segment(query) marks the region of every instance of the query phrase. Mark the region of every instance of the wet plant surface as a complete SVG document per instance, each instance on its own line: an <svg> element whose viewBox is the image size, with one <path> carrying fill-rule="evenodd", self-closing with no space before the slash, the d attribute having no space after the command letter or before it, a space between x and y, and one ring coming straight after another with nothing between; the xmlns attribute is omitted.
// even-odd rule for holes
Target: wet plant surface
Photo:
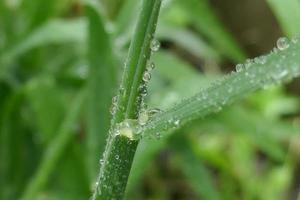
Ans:
<svg viewBox="0 0 300 200"><path fill-rule="evenodd" d="M0 1L0 185L0 200L20 199L24 200L41 199L90 199L94 200L119 199L298 199L299 189L299 110L300 40L300 3L296 0L240 1L232 0L223 2L204 0L104 0L98 1L36 0L8 1Z"/></svg>

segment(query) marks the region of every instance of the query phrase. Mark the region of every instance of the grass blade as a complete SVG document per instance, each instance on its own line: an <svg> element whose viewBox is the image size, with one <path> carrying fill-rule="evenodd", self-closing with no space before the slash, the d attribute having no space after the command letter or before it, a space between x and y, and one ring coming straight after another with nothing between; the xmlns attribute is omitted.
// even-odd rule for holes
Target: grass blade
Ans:
<svg viewBox="0 0 300 200"><path fill-rule="evenodd" d="M194 190L199 196L200 199L209 200L215 200L220 199L219 195L216 189L214 188L212 178L209 172L204 165L199 159L192 148L188 140L181 135L181 138L179 135L171 139L172 144L172 148L179 154L179 160L178 162L183 172L190 183Z"/></svg>
<svg viewBox="0 0 300 200"><path fill-rule="evenodd" d="M86 11L89 21L89 37L88 42L89 50L88 57L90 69L90 76L88 86L88 109L87 124L88 128L87 137L87 142L89 170L90 176L93 180L97 174L99 159L99 153L103 152L105 147L105 139L107 138L107 134L109 130L110 118L109 108L111 104L111 100L115 92L116 84L116 62L109 42L110 40L109 36L104 28L100 13L91 5L86 6Z"/></svg>
<svg viewBox="0 0 300 200"><path fill-rule="evenodd" d="M7 62L11 61L20 55L34 48L51 44L64 44L72 42L79 43L83 43L86 37L86 23L84 19L78 19L72 20L56 20L50 21L44 25L34 31L19 43L11 48L1 55L0 60L3 62Z"/></svg>
<svg viewBox="0 0 300 200"><path fill-rule="evenodd" d="M138 111L142 100L139 98L140 92L139 86L143 83L142 78L146 67L146 63L149 58L151 53L150 44L154 34L161 4L161 0L143 0L142 6L135 31L135 33L131 43L125 66L121 85L116 107L116 112L113 117L112 130L116 124L126 119L133 119L137 118ZM136 141L132 141L128 138L123 136L117 136L111 131L103 158L103 163L101 166L99 175L93 195L92 199L120 199L123 197L134 154L136 150L138 142Z"/></svg>
<svg viewBox="0 0 300 200"><path fill-rule="evenodd" d="M23 90L19 90L7 97L6 101L4 103L4 108L1 114L0 125L0 177L1 175L0 184L0 199L7 199L16 198L16 193L19 193L18 189L16 185L16 178L19 174L14 171L16 168L15 164L17 159L19 159L19 152L18 145L20 145L19 141L21 140L20 135L18 135L18 131L16 131L15 126L20 124L18 123L16 117L17 113L17 109L19 109L21 102L23 98ZM25 168L25 165L21 166Z"/></svg>
<svg viewBox="0 0 300 200"><path fill-rule="evenodd" d="M126 198L124 199L131 199L130 196L132 192L135 192L133 190L140 180L145 171L154 158L166 145L169 138L165 137L158 141L154 140L146 140L148 139L141 140L138 146L133 162L131 171L126 189Z"/></svg>
<svg viewBox="0 0 300 200"><path fill-rule="evenodd" d="M194 119L201 118L209 114L217 112L221 110L223 106L234 102L240 99L250 93L273 84L289 80L300 75L300 43L299 39L294 39L292 43L291 41L288 48L280 50L275 50L275 52L271 53L267 56L262 56L261 58L257 58L253 61L244 65L240 65L237 67L240 72L229 75L211 86L207 89L194 96L179 103L172 108L163 113L158 115L151 120L144 126L140 128L137 134L140 134L144 136L151 136L163 131L180 127ZM246 67L244 70L240 71L242 67Z"/></svg>
<svg viewBox="0 0 300 200"><path fill-rule="evenodd" d="M56 137L54 138L47 149L35 174L25 190L24 195L20 198L23 200L29 200L36 199L36 196L38 193L45 185L49 176L56 164L65 148L71 139L75 135L71 134L73 127L74 123L77 119L81 109L84 99L86 95L85 90L82 90L74 100L73 104L70 107L70 109L66 116L66 117L59 130Z"/></svg>
<svg viewBox="0 0 300 200"><path fill-rule="evenodd" d="M184 1L180 0L176 0L179 4L185 11L187 15L195 26L196 29L209 39L212 44L224 55L229 58L237 62L242 62L245 58L245 54L235 41L233 37L229 34L217 17L213 12L207 0L188 0Z"/></svg>
<svg viewBox="0 0 300 200"><path fill-rule="evenodd" d="M267 1L278 20L282 28L286 35L290 37L294 37L300 34L300 23L299 25L300 17L300 11L299 13L300 7L300 2L297 0L284 0L286 1L280 0L267 0Z"/></svg>
<svg viewBox="0 0 300 200"><path fill-rule="evenodd" d="M45 76L40 77L42 78L36 78L30 81L26 91L26 95L28 100L30 101L30 105L35 115L34 119L36 122L38 130L39 130L42 143L45 145L54 137L59 126L63 118L63 114L65 113L64 105L62 97L62 93L59 89L57 83L52 78Z"/></svg>
<svg viewBox="0 0 300 200"><path fill-rule="evenodd" d="M200 38L195 34L192 32L184 29L180 27L173 26L166 23L165 24L161 24L158 28L157 33L157 37L161 39L162 40L170 40L191 53L196 56L200 56L202 58L206 59L210 59L218 61L219 57L218 52L217 52Z"/></svg>

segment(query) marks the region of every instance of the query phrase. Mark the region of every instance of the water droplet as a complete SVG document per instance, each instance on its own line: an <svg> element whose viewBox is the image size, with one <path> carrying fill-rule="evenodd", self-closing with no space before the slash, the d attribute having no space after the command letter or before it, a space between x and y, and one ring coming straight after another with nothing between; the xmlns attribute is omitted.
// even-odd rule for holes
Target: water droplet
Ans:
<svg viewBox="0 0 300 200"><path fill-rule="evenodd" d="M138 123L142 126L146 124L149 119L149 116L147 111L144 111L140 112L140 113L138 117Z"/></svg>
<svg viewBox="0 0 300 200"><path fill-rule="evenodd" d="M101 159L99 161L100 165L103 165L104 161L105 160Z"/></svg>
<svg viewBox="0 0 300 200"><path fill-rule="evenodd" d="M149 70L149 72L155 68L155 63L150 61L149 62L148 60L146 68L148 72Z"/></svg>
<svg viewBox="0 0 300 200"><path fill-rule="evenodd" d="M277 42L277 47L279 50L283 50L289 47L289 41L286 37L282 37L278 39Z"/></svg>
<svg viewBox="0 0 300 200"><path fill-rule="evenodd" d="M143 81L147 83L148 82L151 80L151 73L150 73L147 71L146 70L143 76Z"/></svg>
<svg viewBox="0 0 300 200"><path fill-rule="evenodd" d="M110 112L113 116L114 114L115 116L117 109L118 96L116 96L112 98L112 104L110 108Z"/></svg>
<svg viewBox="0 0 300 200"><path fill-rule="evenodd" d="M155 133L155 135L156 139L160 139L161 137L161 136L160 132L159 132Z"/></svg>
<svg viewBox="0 0 300 200"><path fill-rule="evenodd" d="M240 72L243 71L244 67L244 65L242 64L237 64L236 67L236 72Z"/></svg>
<svg viewBox="0 0 300 200"><path fill-rule="evenodd" d="M150 47L153 52L154 52L158 51L160 47L160 43L157 39L153 39L151 42Z"/></svg>
<svg viewBox="0 0 300 200"><path fill-rule="evenodd" d="M142 97L146 97L148 94L147 87L145 85L141 85L140 88L140 93Z"/></svg>
<svg viewBox="0 0 300 200"><path fill-rule="evenodd" d="M180 120L178 119L174 121L174 124L177 128L180 124Z"/></svg>
<svg viewBox="0 0 300 200"><path fill-rule="evenodd" d="M278 53L279 49L278 51L278 48L274 47L271 52L271 53L275 54Z"/></svg>
<svg viewBox="0 0 300 200"><path fill-rule="evenodd" d="M288 75L288 71L286 70L281 71L280 73L276 74L274 78L277 79L281 79Z"/></svg>
<svg viewBox="0 0 300 200"><path fill-rule="evenodd" d="M292 42L295 44L299 41L300 37L299 36L297 37L292 38Z"/></svg>
<svg viewBox="0 0 300 200"><path fill-rule="evenodd" d="M266 57L267 56L261 56L259 60L260 64L265 64L267 60Z"/></svg>
<svg viewBox="0 0 300 200"><path fill-rule="evenodd" d="M124 136L130 139L131 140L136 140L137 134L138 131L136 130L137 126L137 120L129 119L127 119L122 122L118 124L117 124L115 132L116 137L117 135Z"/></svg>
<svg viewBox="0 0 300 200"><path fill-rule="evenodd" d="M149 116L149 117L153 117L155 115L159 113L160 113L164 112L162 110L157 108L152 108L154 109L151 109L147 111Z"/></svg>
<svg viewBox="0 0 300 200"><path fill-rule="evenodd" d="M253 60L251 59L246 59L246 61L244 65L244 69L246 69L250 68L250 67L253 62Z"/></svg>

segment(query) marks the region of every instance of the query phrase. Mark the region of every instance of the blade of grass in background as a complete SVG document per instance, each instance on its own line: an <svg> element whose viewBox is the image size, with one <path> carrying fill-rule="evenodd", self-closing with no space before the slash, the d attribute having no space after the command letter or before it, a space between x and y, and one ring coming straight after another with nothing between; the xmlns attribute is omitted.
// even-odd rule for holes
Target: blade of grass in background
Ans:
<svg viewBox="0 0 300 200"><path fill-rule="evenodd" d="M198 56L203 59L209 59L213 60L217 62L219 58L218 52L203 41L197 35L192 32L187 30L180 27L170 25L161 23L158 28L157 33L157 37L161 40L171 41L175 43L174 44L178 45L194 55L194 56Z"/></svg>
<svg viewBox="0 0 300 200"><path fill-rule="evenodd" d="M55 16L59 14L62 10L69 2L69 0L42 0L44 1L36 0L23 0L22 3L21 7L24 13L26 13L27 25L28 30L32 30L46 22L50 18Z"/></svg>
<svg viewBox="0 0 300 200"><path fill-rule="evenodd" d="M122 38L127 36L130 37L132 32L132 29L134 25L134 17L138 12L137 13L139 6L140 3L136 0L126 0L120 10L116 19L116 31L115 31L117 36Z"/></svg>
<svg viewBox="0 0 300 200"><path fill-rule="evenodd" d="M242 49L238 45L232 36L225 28L214 13L207 0L187 0L183 1L181 0L177 0L176 3L183 8L190 21L195 27L199 33L208 39L210 43L212 43L214 47L222 53L222 54L236 62L240 62L244 60L246 56Z"/></svg>
<svg viewBox="0 0 300 200"><path fill-rule="evenodd" d="M192 148L193 144L188 141L180 132L177 136L172 137L171 146L174 151L178 153L178 163L183 172L191 186L198 195L198 199L209 200L216 200L221 198L218 192L213 184L213 178L208 170L194 152Z"/></svg>
<svg viewBox="0 0 300 200"><path fill-rule="evenodd" d="M119 88L120 92L115 103L116 105L112 123L111 131L103 157L101 168L92 199L120 199L123 197L125 190L134 155L137 147L138 141L133 141L129 138L121 135L115 135L113 130L118 122L119 123L126 119L136 119L142 102L140 87L141 84L146 84L143 80L143 76L146 69L146 65L147 61L150 57L151 52L150 45L154 35L161 4L161 0L143 0L141 9L134 35L130 46L123 74L122 82Z"/></svg>
<svg viewBox="0 0 300 200"><path fill-rule="evenodd" d="M11 22L11 19L16 17L16 14L12 12L12 8L9 8L7 1L0 1L0 54L2 49L3 48L9 46L15 39L16 33L15 28Z"/></svg>
<svg viewBox="0 0 300 200"><path fill-rule="evenodd" d="M24 138L21 137L17 128L20 124L18 119L16 116L17 112L20 108L21 101L23 97L23 91L20 90L15 93L11 94L7 99L4 104L4 108L1 113L0 118L0 164L0 177L1 175L0 184L0 195L1 199L12 199L16 198L20 191L19 191L17 187L16 178L19 178L20 173L13 170L17 170L18 166L15 166L16 162L20 162L19 151L20 145L19 141ZM22 164L23 169L26 169L26 165Z"/></svg>
<svg viewBox="0 0 300 200"><path fill-rule="evenodd" d="M104 150L110 124L110 119L111 115L109 111L111 104L111 100L116 91L117 81L117 72L116 63L117 61L111 48L109 36L104 28L104 25L99 12L94 7L89 5L90 6L86 6L86 11L89 21L89 30L88 45L89 47L88 56L90 71L90 76L88 82L88 107L87 124L88 128L86 141L88 151L87 155L89 164L88 169L91 180L95 180L99 167L99 158Z"/></svg>
<svg viewBox="0 0 300 200"><path fill-rule="evenodd" d="M80 19L68 20L54 20L47 23L35 30L29 35L25 38L19 43L7 50L0 58L2 62L7 62L11 61L20 55L34 48L51 44L81 43L81 45L85 41L87 33L86 32L86 23L85 19L78 18Z"/></svg>
<svg viewBox="0 0 300 200"><path fill-rule="evenodd" d="M37 137L41 144L46 146L56 134L57 129L59 125L63 118L65 112L64 103L62 98L63 96L56 83L51 77L43 77L31 80L29 85L27 86L26 95L29 101L35 116L34 121L36 121L38 132L39 132Z"/></svg>
<svg viewBox="0 0 300 200"><path fill-rule="evenodd" d="M81 108L86 97L86 91L82 90L74 99L66 116L59 129L55 138L51 142L45 152L42 158L34 176L32 178L26 188L21 199L24 200L31 200L36 198L38 194L44 187L48 180L50 173L52 172L65 149L68 144L74 135L72 132L74 124L78 118Z"/></svg>
<svg viewBox="0 0 300 200"><path fill-rule="evenodd" d="M147 169L147 168L153 160L156 155L167 145L168 137L165 137L160 140L153 140L145 139L141 140L139 144L134 158L130 175L128 181L126 189L126 194L125 199L131 200L130 196L134 191L135 193L134 189L141 180L142 176Z"/></svg>
<svg viewBox="0 0 300 200"><path fill-rule="evenodd" d="M106 12L106 16L107 14L108 18L112 20L115 19L115 18L119 12L120 9L125 1L123 0L101 0L101 2L104 8L106 9L104 9Z"/></svg>
<svg viewBox="0 0 300 200"><path fill-rule="evenodd" d="M300 1L298 0L267 0L268 3L279 23L285 34L290 37L294 37L300 35L300 22L299 24L300 18Z"/></svg>

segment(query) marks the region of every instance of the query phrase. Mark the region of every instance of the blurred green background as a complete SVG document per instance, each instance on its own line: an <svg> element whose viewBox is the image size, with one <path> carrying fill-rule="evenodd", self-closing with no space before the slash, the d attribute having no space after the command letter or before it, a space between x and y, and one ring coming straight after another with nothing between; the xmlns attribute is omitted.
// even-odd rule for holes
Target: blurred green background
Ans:
<svg viewBox="0 0 300 200"><path fill-rule="evenodd" d="M101 0L96 2L92 9L86 8L86 3L75 0L0 0L0 200L19 200L32 186L33 180L39 178L40 189L35 199L42 200L70 199L74 200L89 199L100 165L99 161L104 148L110 120L109 108L118 84L139 9L140 0ZM252 200L299 199L300 177L300 92L299 79L282 86L278 85L256 93L214 115L196 121L175 132L158 139L143 139L139 145L134 161L126 191L126 199L148 200L187 199L241 199ZM224 74L234 70L235 64L271 51L280 36L294 37L300 34L300 0L164 0L160 15L156 37L161 43L161 49L154 54L152 59L156 66L148 90L147 103L149 108L167 109L172 104L196 93Z"/></svg>

